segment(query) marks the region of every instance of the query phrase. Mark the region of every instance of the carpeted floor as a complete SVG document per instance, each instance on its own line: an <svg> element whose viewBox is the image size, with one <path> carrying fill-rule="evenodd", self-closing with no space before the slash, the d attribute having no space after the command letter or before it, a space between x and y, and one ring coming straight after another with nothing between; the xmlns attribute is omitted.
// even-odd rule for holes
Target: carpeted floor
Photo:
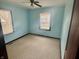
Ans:
<svg viewBox="0 0 79 59"><path fill-rule="evenodd" d="M15 41L10 44L6 45L9 59L60 59L60 52L59 45L59 41L60 40L56 39L45 37L33 35L28 35L22 38L20 38L20 39Z"/></svg>

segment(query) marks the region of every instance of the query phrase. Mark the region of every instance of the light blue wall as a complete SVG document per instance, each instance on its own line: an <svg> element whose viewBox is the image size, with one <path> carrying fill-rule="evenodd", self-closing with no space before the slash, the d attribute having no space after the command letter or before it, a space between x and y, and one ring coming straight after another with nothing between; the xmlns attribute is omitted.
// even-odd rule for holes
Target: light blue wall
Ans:
<svg viewBox="0 0 79 59"><path fill-rule="evenodd" d="M73 4L74 0L66 0L66 4L65 9L64 19L62 31L61 42L61 49L62 59L64 59L64 55L66 44L68 36L68 35L70 24L72 14Z"/></svg>
<svg viewBox="0 0 79 59"><path fill-rule="evenodd" d="M11 10L12 14L12 18L14 31L12 34L9 34L4 36L5 40L6 43L15 39L28 33L28 14L27 16L28 12L27 9L25 9L16 5L14 5L10 3L0 3L0 8Z"/></svg>
<svg viewBox="0 0 79 59"><path fill-rule="evenodd" d="M63 19L64 12L64 8L66 7L62 6L54 6L56 7L43 8L38 9L30 10L29 15L29 22L30 26L28 27L30 27L29 32L31 33L43 35L52 37L59 38L61 37L61 31ZM40 30L39 28L40 24L40 13L45 13L43 12L47 12L51 14L51 31Z"/></svg>
<svg viewBox="0 0 79 59"><path fill-rule="evenodd" d="M30 32L31 33L32 33L48 36L53 37L60 38L61 34L62 23L63 21L64 10L64 6L60 6L45 8L36 9L32 10L29 10L17 5L15 5L11 3L6 3L8 2L4 3L6 2L1 2L0 4L0 8L11 10L12 14L12 18L13 24L14 32L10 34L4 36L5 40L6 43L11 41L26 34ZM42 13L43 12L49 12L51 15L51 31L47 31L41 30L39 28L40 17L40 13Z"/></svg>

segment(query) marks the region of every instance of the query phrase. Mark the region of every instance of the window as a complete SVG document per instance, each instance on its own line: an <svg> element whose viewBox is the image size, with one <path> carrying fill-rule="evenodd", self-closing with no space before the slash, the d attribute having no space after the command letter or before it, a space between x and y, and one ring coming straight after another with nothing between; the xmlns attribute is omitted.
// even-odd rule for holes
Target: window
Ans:
<svg viewBox="0 0 79 59"><path fill-rule="evenodd" d="M13 32L12 21L11 16L11 12L8 10L2 10L1 8L0 13L0 18L2 26L3 32L3 34L8 34Z"/></svg>
<svg viewBox="0 0 79 59"><path fill-rule="evenodd" d="M40 16L40 29L46 30L50 30L50 13L41 13Z"/></svg>

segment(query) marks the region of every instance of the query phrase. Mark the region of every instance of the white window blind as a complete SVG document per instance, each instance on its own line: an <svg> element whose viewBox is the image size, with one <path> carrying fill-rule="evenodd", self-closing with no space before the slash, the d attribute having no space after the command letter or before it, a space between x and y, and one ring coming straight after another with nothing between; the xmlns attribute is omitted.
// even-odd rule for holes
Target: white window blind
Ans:
<svg viewBox="0 0 79 59"><path fill-rule="evenodd" d="M50 30L50 13L41 13L40 16L40 29L49 30Z"/></svg>
<svg viewBox="0 0 79 59"><path fill-rule="evenodd" d="M1 9L0 11L0 15L1 25L2 23L3 34L8 34L13 32L12 22L11 13L9 10L5 10Z"/></svg>

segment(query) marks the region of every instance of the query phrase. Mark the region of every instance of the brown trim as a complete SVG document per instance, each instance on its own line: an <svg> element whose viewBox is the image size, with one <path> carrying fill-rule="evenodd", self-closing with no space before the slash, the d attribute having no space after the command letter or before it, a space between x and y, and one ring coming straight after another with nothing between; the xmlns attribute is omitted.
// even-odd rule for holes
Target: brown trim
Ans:
<svg viewBox="0 0 79 59"><path fill-rule="evenodd" d="M79 55L78 56L77 53L78 51L78 55L79 54L78 49L79 51L79 0L75 0L75 4L74 5L75 7L74 8L72 20L70 31L69 36L67 49L64 56L65 59L78 59Z"/></svg>
<svg viewBox="0 0 79 59"><path fill-rule="evenodd" d="M45 37L57 39L61 39L59 38L51 37L43 35L31 33L28 33L24 35L11 41L5 44L8 45L6 44L11 44L15 41L27 35L32 34L30 35L35 35Z"/></svg>
<svg viewBox="0 0 79 59"><path fill-rule="evenodd" d="M43 35L31 33L28 33L24 35L11 41L5 44L8 45L6 44L11 44L15 41L25 36L30 34L33 35L41 36L46 37L57 39L61 39L59 38L51 37Z"/></svg>
<svg viewBox="0 0 79 59"><path fill-rule="evenodd" d="M70 31L72 23L72 21L74 10L76 0L74 0L72 12L70 24L68 35L66 46L65 50L67 50L68 42L69 41L68 38L69 40Z"/></svg>
<svg viewBox="0 0 79 59"><path fill-rule="evenodd" d="M28 34L35 35L45 37L57 39L61 39L60 38L52 37L44 35L32 33L30 33Z"/></svg>
<svg viewBox="0 0 79 59"><path fill-rule="evenodd" d="M60 59L62 59L61 50L61 38L60 41L59 45L60 51Z"/></svg>
<svg viewBox="0 0 79 59"><path fill-rule="evenodd" d="M8 45L6 44L11 44L15 41L29 34L29 33L26 34L13 40L5 44Z"/></svg>

